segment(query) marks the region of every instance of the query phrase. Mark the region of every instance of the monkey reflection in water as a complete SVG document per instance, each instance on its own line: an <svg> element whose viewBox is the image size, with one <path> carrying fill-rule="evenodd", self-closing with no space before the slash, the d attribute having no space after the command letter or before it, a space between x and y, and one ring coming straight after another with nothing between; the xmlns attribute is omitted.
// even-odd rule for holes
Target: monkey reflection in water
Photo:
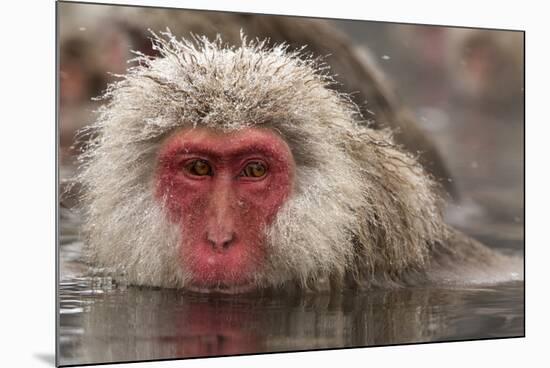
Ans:
<svg viewBox="0 0 550 368"><path fill-rule="evenodd" d="M327 67L316 59L282 45L267 47L264 42L243 40L240 47L226 46L220 38L212 41L200 37L190 41L166 33L152 38L159 57L138 55L137 62L122 79L109 86L103 98L108 100L90 131L92 138L82 154L79 179L82 184L88 261L123 274L131 284L185 289L200 292L238 293L292 286L307 290L331 290L344 287L364 288L416 285L428 282L494 282L522 278L521 261L501 255L443 223L436 185L414 158L394 144L389 130L371 130L347 95L336 92Z"/></svg>
<svg viewBox="0 0 550 368"><path fill-rule="evenodd" d="M261 298L254 294L232 295L188 294L183 296L168 289L160 289L132 287L120 292L116 291L89 297L101 301L95 303L86 313L69 315L75 326L83 326L86 333L75 337L66 348L66 364L104 361L137 360L243 354L265 352L395 344L417 342L457 340L468 338L515 336L522 334L523 317L519 317L521 296L516 292L503 292L504 288L464 288L457 290L442 288L405 288L386 290L373 290L367 293L348 292L338 293L311 293L284 295L273 295L268 298ZM498 305L499 312L489 308L475 312L471 309L472 301L483 301L484 295L492 301L490 305ZM504 299L518 301L518 309L503 307L508 317L503 322L502 305L498 302Z"/></svg>

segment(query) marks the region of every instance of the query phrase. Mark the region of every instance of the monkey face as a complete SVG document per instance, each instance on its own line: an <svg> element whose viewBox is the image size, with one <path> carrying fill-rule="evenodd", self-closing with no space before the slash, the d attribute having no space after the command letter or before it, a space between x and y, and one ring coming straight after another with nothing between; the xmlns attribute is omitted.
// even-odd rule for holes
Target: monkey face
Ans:
<svg viewBox="0 0 550 368"><path fill-rule="evenodd" d="M277 134L265 129L249 128L229 133L223 133L204 128L194 128L178 131L170 136L162 146L159 153L156 181L156 198L163 203L170 221L177 224L181 230L182 242L179 246L180 265L191 277L190 288L202 291L243 291L251 287L254 275L261 270L267 255L265 229L273 220L279 209L291 193L295 164L289 147Z"/></svg>

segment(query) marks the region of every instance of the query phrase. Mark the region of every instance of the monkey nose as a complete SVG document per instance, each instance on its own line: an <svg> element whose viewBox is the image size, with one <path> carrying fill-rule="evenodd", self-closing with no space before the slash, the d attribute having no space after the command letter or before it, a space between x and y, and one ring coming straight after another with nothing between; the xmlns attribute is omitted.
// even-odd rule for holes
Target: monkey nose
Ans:
<svg viewBox="0 0 550 368"><path fill-rule="evenodd" d="M213 232L209 232L207 235L207 240L214 250L223 250L229 248L234 242L235 234L232 232L217 233Z"/></svg>

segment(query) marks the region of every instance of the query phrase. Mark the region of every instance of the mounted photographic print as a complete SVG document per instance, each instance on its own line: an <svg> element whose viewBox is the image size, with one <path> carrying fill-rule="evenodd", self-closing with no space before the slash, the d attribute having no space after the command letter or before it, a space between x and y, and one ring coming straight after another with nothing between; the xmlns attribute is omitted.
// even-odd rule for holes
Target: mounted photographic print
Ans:
<svg viewBox="0 0 550 368"><path fill-rule="evenodd" d="M164 8L57 2L58 120L58 209L57 362L59 366L239 355L524 336L524 32L515 30L496 30Z"/></svg>

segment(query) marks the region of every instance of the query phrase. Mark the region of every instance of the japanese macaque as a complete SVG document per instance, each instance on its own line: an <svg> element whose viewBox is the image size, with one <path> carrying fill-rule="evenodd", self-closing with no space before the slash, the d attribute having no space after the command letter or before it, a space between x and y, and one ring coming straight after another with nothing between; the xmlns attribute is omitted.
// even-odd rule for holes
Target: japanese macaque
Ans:
<svg viewBox="0 0 550 368"><path fill-rule="evenodd" d="M510 114L510 109L515 109L522 100L523 93L524 41L522 32L458 29L453 29L450 33L447 67L461 95L482 102L488 108L504 114Z"/></svg>
<svg viewBox="0 0 550 368"><path fill-rule="evenodd" d="M104 96L108 101L91 131L92 139L80 158L83 162L79 178L84 190L83 200L89 261L124 274L130 283L211 292L238 293L293 285L303 289L324 290L345 286L362 287L404 285L436 280L457 281L496 281L520 277L519 262L499 254L452 229L442 221L436 185L415 158L394 145L390 130L372 130L349 97L331 88L334 82L323 62L283 45L269 46L258 40L249 42L244 35L240 47L228 46L219 38L213 41L201 36L193 40L177 39L168 32L152 40L159 57L138 55L136 63L121 80L111 85Z"/></svg>

